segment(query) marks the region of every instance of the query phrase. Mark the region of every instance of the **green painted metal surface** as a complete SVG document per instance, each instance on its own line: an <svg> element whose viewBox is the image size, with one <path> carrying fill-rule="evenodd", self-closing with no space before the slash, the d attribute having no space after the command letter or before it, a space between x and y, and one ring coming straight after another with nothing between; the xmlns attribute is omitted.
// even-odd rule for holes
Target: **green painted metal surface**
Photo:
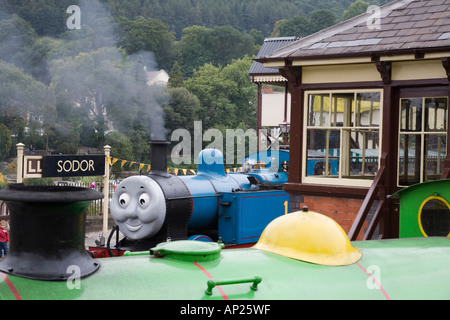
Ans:
<svg viewBox="0 0 450 320"><path fill-rule="evenodd" d="M97 272L79 281L59 282L30 280L9 275L2 274L0 278L0 299L16 299L12 292L16 290L21 299L177 299L194 300L255 299L450 299L450 268L450 238L411 238L406 239L354 242L352 243L362 251L362 258L356 263L346 266L324 266L300 261L252 248L242 249L222 250L218 259L211 261L198 262L186 261L148 255L139 255L100 259L101 267ZM234 279L252 280L255 276L260 277L256 290L250 288L252 283L247 282L219 285ZM211 295L205 293L209 280L214 280L217 284L211 288Z"/></svg>
<svg viewBox="0 0 450 320"><path fill-rule="evenodd" d="M159 257L166 257L166 258L184 261L199 262L212 261L218 259L221 251L224 246L222 243L205 242L201 241L179 240L181 241L176 241L164 242L159 244L155 247L150 249L150 254Z"/></svg>

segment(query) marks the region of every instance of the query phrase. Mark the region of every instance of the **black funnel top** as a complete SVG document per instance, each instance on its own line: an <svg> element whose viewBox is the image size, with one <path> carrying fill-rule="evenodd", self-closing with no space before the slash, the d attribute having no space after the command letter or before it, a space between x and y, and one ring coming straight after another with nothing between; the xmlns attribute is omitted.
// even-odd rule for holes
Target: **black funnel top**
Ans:
<svg viewBox="0 0 450 320"><path fill-rule="evenodd" d="M171 176L167 172L167 153L169 142L165 140L153 140L149 142L151 149L151 169L150 174L153 174L165 176Z"/></svg>
<svg viewBox="0 0 450 320"><path fill-rule="evenodd" d="M80 272L79 276L84 277L96 271L100 266L85 249L85 224L86 216L85 212L91 200L103 198L103 194L94 190L74 187L34 186L25 186L21 184L17 184L0 191L0 200L5 200L10 212L10 250L8 254L0 264L0 271L10 274L27 278L42 280L66 280L73 274L73 270L67 267L77 266Z"/></svg>

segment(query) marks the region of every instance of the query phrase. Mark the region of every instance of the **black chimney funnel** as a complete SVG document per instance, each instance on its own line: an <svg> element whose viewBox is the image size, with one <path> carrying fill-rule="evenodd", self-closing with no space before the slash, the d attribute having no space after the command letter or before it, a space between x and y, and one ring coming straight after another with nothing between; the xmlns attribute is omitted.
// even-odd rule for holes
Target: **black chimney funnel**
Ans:
<svg viewBox="0 0 450 320"><path fill-rule="evenodd" d="M167 171L167 153L169 142L165 140L152 140L149 142L151 149L151 169L150 174L158 175L168 177L170 176Z"/></svg>
<svg viewBox="0 0 450 320"><path fill-rule="evenodd" d="M11 229L10 238L11 247L8 254L0 263L0 271L17 276L40 280L65 280L73 274L67 272L69 266L77 266L79 270L79 277L85 277L99 269L99 264L85 249L85 231L86 209L92 200L103 198L103 194L95 190L75 187L39 186L25 186L21 184L13 184L0 191L0 199L5 201L10 211L10 225Z"/></svg>

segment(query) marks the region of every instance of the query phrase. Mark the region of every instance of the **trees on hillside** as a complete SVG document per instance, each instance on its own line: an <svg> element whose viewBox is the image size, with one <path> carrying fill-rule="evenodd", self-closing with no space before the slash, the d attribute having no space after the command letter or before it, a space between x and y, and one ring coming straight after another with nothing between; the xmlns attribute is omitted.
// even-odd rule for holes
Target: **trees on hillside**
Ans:
<svg viewBox="0 0 450 320"><path fill-rule="evenodd" d="M126 50L126 52L130 55L137 53L141 51L153 52L160 68L169 69L172 65L172 48L175 38L173 34L169 30L169 26L163 23L161 20L149 18L144 18L140 16L135 20L130 20L122 17L116 18L118 37L118 45Z"/></svg>
<svg viewBox="0 0 450 320"><path fill-rule="evenodd" d="M315 10L311 15L310 18L303 16L296 16L290 19L282 20L277 23L274 29L273 36L278 36L282 37L287 36L296 36L303 37L334 25L337 21L336 17L334 13L326 9Z"/></svg>
<svg viewBox="0 0 450 320"><path fill-rule="evenodd" d="M247 73L264 38L272 32L276 36L306 35L338 22L338 5L349 4L351 0L333 0L334 10L326 5L325 0L286 1L274 0L225 1L205 0L188 1L182 0L75 0L71 1L37 0L3 0L0 5L0 123L5 124L11 134L22 142L64 153L74 153L79 145L97 147L107 142L118 146L129 145L124 152L133 154L136 161L147 161L150 132L161 136L181 127L193 132L194 121L201 120L203 129L217 128L223 131L229 128L247 129L256 127L256 86L252 84ZM147 86L146 71L161 69L170 70L171 78L168 90ZM78 4L82 9L81 30L68 30L65 26L68 4ZM29 127L29 135L24 135L25 125ZM358 9L358 0L349 10ZM111 128L120 133L110 135Z"/></svg>
<svg viewBox="0 0 450 320"><path fill-rule="evenodd" d="M191 78L187 79L184 83L187 89L198 97L200 101L200 106L197 112L197 119L203 119L203 128L212 128L221 125L231 128L237 127L241 122L248 128L256 126L256 86L252 84L247 73L253 60L248 56L239 60L235 60L226 67L216 67L211 64L206 64L198 69Z"/></svg>
<svg viewBox="0 0 450 320"><path fill-rule="evenodd" d="M241 33L237 30L229 26L217 27L213 29L199 26L186 27L183 31L183 35L180 41L175 44L175 58L178 62L185 77L192 77L194 70L210 62L214 66L226 66L234 59L238 59L246 55L255 55L259 48L256 46L252 37Z"/></svg>

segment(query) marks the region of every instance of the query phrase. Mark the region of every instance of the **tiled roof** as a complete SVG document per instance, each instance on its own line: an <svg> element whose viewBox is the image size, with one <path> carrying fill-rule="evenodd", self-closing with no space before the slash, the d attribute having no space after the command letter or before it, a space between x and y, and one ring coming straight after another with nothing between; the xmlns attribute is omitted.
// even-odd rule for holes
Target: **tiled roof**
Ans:
<svg viewBox="0 0 450 320"><path fill-rule="evenodd" d="M298 40L298 37L280 37L276 38L266 38L256 58L257 59L261 57L268 56L274 51L284 47ZM277 74L280 72L276 69L270 68L264 68L263 65L264 64L254 61L249 71L249 75L260 75Z"/></svg>
<svg viewBox="0 0 450 320"><path fill-rule="evenodd" d="M276 60L280 58L288 58L297 59L328 56L344 56L365 55L373 53L389 54L416 50L450 50L450 0L397 0L376 9L377 11L372 11L353 18L304 38L296 42L263 57ZM373 17L378 14L379 20L377 25Z"/></svg>

